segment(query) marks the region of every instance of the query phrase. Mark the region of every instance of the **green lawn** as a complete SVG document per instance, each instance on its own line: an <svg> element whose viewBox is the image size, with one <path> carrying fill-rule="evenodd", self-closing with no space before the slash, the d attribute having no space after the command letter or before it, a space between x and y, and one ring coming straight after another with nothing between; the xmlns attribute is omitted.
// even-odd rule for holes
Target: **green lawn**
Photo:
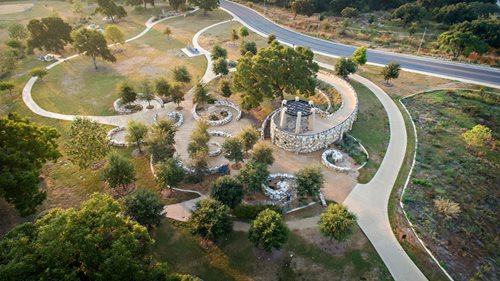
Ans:
<svg viewBox="0 0 500 281"><path fill-rule="evenodd" d="M157 230L153 232L156 243L153 250L153 254L157 259L168 262L169 266L175 271L194 274L205 280L303 280L340 280L393 280L381 260L359 229L351 241L347 243L346 251L339 256L328 253L307 241L296 232L292 232L288 242L282 251L269 254L254 248L244 232L234 232L227 238L216 244L202 242L189 232L189 228L186 224L165 219Z"/></svg>
<svg viewBox="0 0 500 281"><path fill-rule="evenodd" d="M368 88L357 82L351 81L352 84L358 94L359 104L359 110L357 119L353 126L352 131L349 133L360 141L369 153L370 158L364 168L360 170L360 174L357 180L361 183L369 182L376 172L385 154L389 139L389 123L387 115L382 105L378 99Z"/></svg>

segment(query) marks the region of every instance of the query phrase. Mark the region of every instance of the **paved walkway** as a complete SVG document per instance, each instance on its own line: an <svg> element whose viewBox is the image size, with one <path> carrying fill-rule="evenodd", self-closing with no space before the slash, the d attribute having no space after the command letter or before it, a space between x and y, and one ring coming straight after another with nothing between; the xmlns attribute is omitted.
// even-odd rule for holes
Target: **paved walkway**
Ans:
<svg viewBox="0 0 500 281"><path fill-rule="evenodd" d="M368 87L380 100L388 114L390 125L390 139L386 154L375 177L367 184L358 184L344 202L358 217L358 223L374 246L393 276L397 280L427 280L400 246L391 229L388 218L387 209L388 200L393 186L403 161L406 149L406 130L403 117L395 104L386 93L372 82L355 74L352 78ZM34 102L31 95L31 89L38 78L34 77L28 81L23 90L23 102L35 113L46 117L72 121L76 116L50 112L43 109ZM178 204L171 205L166 208L167 216L183 221L187 220L194 205L201 197ZM139 116L145 116L143 112L129 115L109 116L87 116L98 122L118 126L123 126L130 120ZM206 83L215 77L211 70L212 63L208 52L199 46L197 40L200 34L212 27L226 22L222 22L200 30L193 38L193 45L203 52L208 60L208 66L202 81ZM302 228L315 227L319 217L315 217L289 222L291 228ZM192 108L192 89L186 96L183 105L186 111ZM144 31L126 42L139 38L145 34L159 21L153 23L149 20ZM248 225L236 222L235 229L247 230ZM79 55L76 55L54 63L46 68L48 69ZM180 143L185 143L187 139L183 135Z"/></svg>
<svg viewBox="0 0 500 281"><path fill-rule="evenodd" d="M384 107L388 115L390 127L390 140L383 160L377 172L370 182L366 184L357 184L353 191L349 195L344 202L350 210L358 216L358 224L374 246L376 250L388 268L395 280L427 280L423 274L406 253L397 240L391 228L388 215L388 203L391 192L405 157L407 141L406 129L403 117L399 109L391 98L379 87L369 80L358 75L355 75L351 78L361 83L371 90L377 97Z"/></svg>

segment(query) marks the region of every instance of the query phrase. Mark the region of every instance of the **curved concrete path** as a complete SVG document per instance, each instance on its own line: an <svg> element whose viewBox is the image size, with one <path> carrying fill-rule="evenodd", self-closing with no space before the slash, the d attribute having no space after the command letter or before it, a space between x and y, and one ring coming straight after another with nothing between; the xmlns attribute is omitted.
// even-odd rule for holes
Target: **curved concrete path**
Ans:
<svg viewBox="0 0 500 281"><path fill-rule="evenodd" d="M22 92L23 101L30 110L39 115L50 118L71 121L79 115L71 115L52 112L45 110L38 105L32 98L32 89L39 77L31 77L25 85ZM84 116L99 123L116 126L125 126L130 120L140 120L145 118L140 118L140 116L145 117L148 120L152 119L158 110L150 110L148 111L143 111L128 115L102 116ZM130 42L140 38L148 32L157 24L163 21L193 13L199 10L199 8L197 8L192 11L190 11L185 14L181 14L172 16L153 22L151 17L145 24L146 28L142 32L135 36L126 40L125 42ZM78 53L69 57L61 59L47 66L46 69L49 70L60 64L80 56Z"/></svg>
<svg viewBox="0 0 500 281"><path fill-rule="evenodd" d="M390 128L390 137L387 149L383 160L375 176L366 184L357 184L353 191L349 195L343 203L348 206L350 211L354 212L358 217L358 223L373 245L391 273L395 280L412 280L419 281L427 279L406 253L397 240L390 225L388 214L388 203L391 192L405 157L407 142L407 136L405 124L403 117L399 109L392 99L379 87L369 80L358 75L353 75L351 78L361 83L372 91L377 97L382 104L388 115Z"/></svg>
<svg viewBox="0 0 500 281"><path fill-rule="evenodd" d="M390 125L390 140L385 156L374 178L368 184L358 184L344 202L358 217L358 223L376 249L391 273L395 280L427 280L407 255L399 244L393 233L388 220L387 205L391 191L403 161L406 150L406 130L404 120L400 111L390 97L381 89L370 81L355 74L352 78L368 87L380 100L388 114ZM30 110L42 116L64 120L72 120L77 116L49 112L37 105L32 98L31 89L38 78L32 77L23 88L23 100ZM189 218L190 211L198 200L203 197L199 197L179 204L169 205L177 211L166 209L168 217L185 221ZM108 116L87 116L100 123L122 126L131 119L137 117L139 113L130 115ZM208 60L208 66L202 81L206 83L215 77L211 70L211 64L210 53L202 48L198 43L199 34L210 28L228 21L224 21L202 29L193 38L193 45L201 50ZM302 228L316 225L318 217L290 222L291 228ZM130 38L127 42L137 39L144 35L156 24L171 17L152 23L150 19L146 24L146 29L137 36ZM186 96L186 100L183 105L192 108L191 98L193 89ZM59 61L47 67L49 69L78 55L73 56ZM247 229L244 225L237 224L236 228ZM321 65L330 68L330 65Z"/></svg>
<svg viewBox="0 0 500 281"><path fill-rule="evenodd" d="M392 99L379 87L369 80L358 75L352 75L351 78L361 83L373 92L382 104L388 115L390 127L390 138L386 153L377 173L368 184L358 184L344 201L348 208L358 216L358 224L369 239L393 276L395 280L402 280L421 281L427 279L406 253L397 240L391 228L388 216L388 201L393 187L405 157L407 141L405 122L399 109ZM316 227L319 216L287 222L291 229L300 229L310 227ZM236 230L244 231L248 229L248 224L238 222L234 225ZM332 65L320 64L323 68L334 69ZM205 51L208 61L210 58L207 51Z"/></svg>

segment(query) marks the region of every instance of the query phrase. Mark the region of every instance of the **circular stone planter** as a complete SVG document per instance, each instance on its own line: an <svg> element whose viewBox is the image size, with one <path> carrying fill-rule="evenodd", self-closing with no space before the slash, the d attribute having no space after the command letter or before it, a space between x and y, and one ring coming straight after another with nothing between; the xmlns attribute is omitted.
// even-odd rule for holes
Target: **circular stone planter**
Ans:
<svg viewBox="0 0 500 281"><path fill-rule="evenodd" d="M210 120L199 115L198 116L197 109L197 105L196 103L193 107L192 112L193 118L198 121L198 120L203 119L211 126L222 126L229 123L232 119L233 117L233 113L229 110L223 110L228 114L223 119L217 120ZM236 111L236 120L240 120L242 114L241 110L238 106L231 102L227 101L215 101L215 103L211 106L218 107L228 107Z"/></svg>
<svg viewBox="0 0 500 281"><path fill-rule="evenodd" d="M126 108L125 105L122 104L121 99L120 97L119 99L115 100L113 104L115 111L116 111L121 114L129 114L143 110L142 109L142 108L139 110L135 110ZM133 106L136 103L132 103Z"/></svg>
<svg viewBox="0 0 500 281"><path fill-rule="evenodd" d="M222 146L219 142L213 141L211 142L209 142L209 144L215 147L217 147L213 150L209 151L208 157L214 157L219 156L222 152Z"/></svg>
<svg viewBox="0 0 500 281"><path fill-rule="evenodd" d="M267 180L268 183L273 180L277 180L276 188L272 188L266 184L263 184L262 187L265 195L273 201L281 201L286 200L289 193L292 193L292 191L295 187L295 176L291 174L278 173L280 174L270 174Z"/></svg>
<svg viewBox="0 0 500 281"><path fill-rule="evenodd" d="M154 115L153 118L154 123L157 123L159 118L161 119L166 117L172 119L175 123L174 122L174 127L178 128L183 124L184 120L184 118L181 112L176 111L172 111L165 114L164 112L161 112Z"/></svg>
<svg viewBox="0 0 500 281"><path fill-rule="evenodd" d="M209 157L214 157L219 156L222 152L222 146L219 142L213 141L208 144L210 144L216 147L216 149L211 151L209 151ZM216 137L231 138L232 136L231 134L221 131L208 131L208 134L212 137Z"/></svg>
<svg viewBox="0 0 500 281"><path fill-rule="evenodd" d="M327 149L322 153L321 160L322 164L331 169L342 172L347 172L352 170L351 168L338 166L333 163L329 161L329 158L334 159L332 160L336 163L343 160L345 158L344 157L340 151L335 149Z"/></svg>
<svg viewBox="0 0 500 281"><path fill-rule="evenodd" d="M121 147L126 147L127 145L125 141L126 127L117 127L110 130L107 134L107 138L111 145Z"/></svg>

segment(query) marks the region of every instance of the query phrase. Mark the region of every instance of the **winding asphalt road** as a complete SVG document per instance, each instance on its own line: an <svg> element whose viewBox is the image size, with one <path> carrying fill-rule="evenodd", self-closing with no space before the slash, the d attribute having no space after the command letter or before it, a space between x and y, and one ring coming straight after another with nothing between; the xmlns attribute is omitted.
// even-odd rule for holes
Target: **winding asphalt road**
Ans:
<svg viewBox="0 0 500 281"><path fill-rule="evenodd" d="M400 63L403 69L412 72L421 73L439 77L457 80L496 88L500 88L500 69L445 61L430 58L373 50L368 50L367 55L368 63L376 65L385 65L391 62L396 62ZM257 33L266 36L272 33L276 35L277 39L281 42L296 46L298 45L308 47L316 53L319 54L332 57L350 57L355 50L355 47L321 39L302 34L283 27L271 21L259 13L251 9L240 4L225 0L220 0L221 7L235 16L240 19L242 23Z"/></svg>

